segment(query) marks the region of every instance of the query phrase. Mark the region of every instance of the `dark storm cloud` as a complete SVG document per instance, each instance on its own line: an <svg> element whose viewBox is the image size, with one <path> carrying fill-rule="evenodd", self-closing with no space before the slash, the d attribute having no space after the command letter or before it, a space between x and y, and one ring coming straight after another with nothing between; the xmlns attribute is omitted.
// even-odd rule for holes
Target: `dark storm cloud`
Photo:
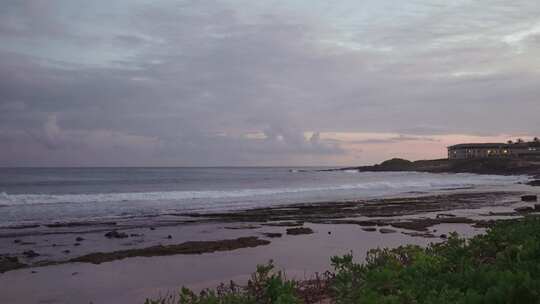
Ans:
<svg viewBox="0 0 540 304"><path fill-rule="evenodd" d="M540 130L536 112L540 112L538 62L535 55L540 48L534 23L540 9L526 1L509 4L502 2L435 6L416 1L395 10L378 12L376 21L353 15L345 30L336 24L342 20L318 18L316 11L283 9L222 1L146 2L128 2L108 6L96 0L79 8L71 2L7 1L0 11L0 38L9 42L0 44L0 140L4 149L0 154L0 165L116 165L241 165L301 163L308 155L314 163L347 155L341 140L322 137L323 132L388 132L403 134L394 138L373 138L361 142L433 141L429 134L469 134L534 133ZM360 11L377 2L353 5ZM309 3L299 1L296 5L308 7Z"/></svg>

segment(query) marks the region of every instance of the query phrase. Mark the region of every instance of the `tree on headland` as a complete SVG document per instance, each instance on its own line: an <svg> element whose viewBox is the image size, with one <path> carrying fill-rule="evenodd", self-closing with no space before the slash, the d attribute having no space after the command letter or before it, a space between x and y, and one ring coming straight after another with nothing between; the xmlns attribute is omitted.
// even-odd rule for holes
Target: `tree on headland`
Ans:
<svg viewBox="0 0 540 304"><path fill-rule="evenodd" d="M516 143L524 143L524 140L522 138L518 138L516 141Z"/></svg>
<svg viewBox="0 0 540 304"><path fill-rule="evenodd" d="M537 142L536 143L540 142L540 139L538 137L534 137L533 142Z"/></svg>
<svg viewBox="0 0 540 304"><path fill-rule="evenodd" d="M512 140L508 140L507 143L511 145L512 143L513 145L513 141Z"/></svg>

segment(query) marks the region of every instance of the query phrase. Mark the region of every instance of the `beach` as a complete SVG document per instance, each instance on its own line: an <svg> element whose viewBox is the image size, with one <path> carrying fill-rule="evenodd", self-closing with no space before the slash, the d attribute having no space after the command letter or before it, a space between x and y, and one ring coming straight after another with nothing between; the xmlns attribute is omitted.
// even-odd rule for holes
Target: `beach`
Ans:
<svg viewBox="0 0 540 304"><path fill-rule="evenodd" d="M1 1L0 12L0 304L189 304L540 303L540 22L539 1L100 1L18 1Z"/></svg>
<svg viewBox="0 0 540 304"><path fill-rule="evenodd" d="M369 249L414 244L423 246L445 240L453 230L466 237L482 233L496 220L512 219L537 211L534 203L521 201L523 195L540 193L539 188L523 184L524 178L520 177L489 185L473 185L449 188L386 194L382 197L366 197L356 188L358 199L345 198L332 201L269 204L269 206L219 211L211 210L187 211L177 210L156 216L129 216L113 218L97 218L78 221L54 221L38 223L11 223L0 229L0 252L3 256L16 257L18 264L3 265L5 273L0 274L0 301L8 303L142 303L147 298L176 292L182 285L198 290L234 280L241 284L247 280L257 264L263 264L271 260L291 278L306 279L330 269L330 256L353 253L357 261L362 261Z"/></svg>

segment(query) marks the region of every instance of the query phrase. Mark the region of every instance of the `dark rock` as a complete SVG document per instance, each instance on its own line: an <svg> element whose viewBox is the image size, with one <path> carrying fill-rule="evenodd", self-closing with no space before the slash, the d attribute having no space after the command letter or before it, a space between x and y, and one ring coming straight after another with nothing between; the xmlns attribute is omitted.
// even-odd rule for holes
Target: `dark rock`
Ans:
<svg viewBox="0 0 540 304"><path fill-rule="evenodd" d="M310 228L306 227L300 227L296 228L289 228L285 231L289 235L296 235L307 234L311 234L315 232Z"/></svg>
<svg viewBox="0 0 540 304"><path fill-rule="evenodd" d="M284 222L279 222L269 223L263 224L266 226L271 226L286 227L290 227L303 226L303 221L282 221Z"/></svg>
<svg viewBox="0 0 540 304"><path fill-rule="evenodd" d="M29 251L24 251L23 254L24 255L29 258L32 258L40 256L41 255L36 252L32 250L27 250Z"/></svg>
<svg viewBox="0 0 540 304"><path fill-rule="evenodd" d="M518 214L515 212L491 212L491 211L486 215L491 216L514 216Z"/></svg>
<svg viewBox="0 0 540 304"><path fill-rule="evenodd" d="M151 230L155 230L155 228L153 227L148 228Z"/></svg>
<svg viewBox="0 0 540 304"><path fill-rule="evenodd" d="M328 231L328 235L331 235L331 231Z"/></svg>
<svg viewBox="0 0 540 304"><path fill-rule="evenodd" d="M534 208L529 206L523 206L525 207L520 207L513 209L517 212L522 213L526 213L533 212L534 210Z"/></svg>
<svg viewBox="0 0 540 304"><path fill-rule="evenodd" d="M380 222L374 221L370 221L366 220L364 221L357 221L356 223L361 226L380 226L381 224Z"/></svg>
<svg viewBox="0 0 540 304"><path fill-rule="evenodd" d="M521 200L527 202L533 202L537 201L537 195L523 195L522 197L521 195Z"/></svg>
<svg viewBox="0 0 540 304"><path fill-rule="evenodd" d="M447 235L446 234L442 234L441 233L440 238L447 239Z"/></svg>
<svg viewBox="0 0 540 304"><path fill-rule="evenodd" d="M168 235L167 238L168 239L172 239L172 235Z"/></svg>
<svg viewBox="0 0 540 304"><path fill-rule="evenodd" d="M356 220L343 220L337 219L339 220L329 220L321 221L318 223L329 224L345 224L358 225L364 227L381 226L385 226L389 224L386 221L382 220L360 220L362 221Z"/></svg>
<svg viewBox="0 0 540 304"><path fill-rule="evenodd" d="M282 237L282 233L274 233L268 232L270 233L263 233L264 236L271 238L277 238Z"/></svg>
<svg viewBox="0 0 540 304"><path fill-rule="evenodd" d="M36 271L31 271L32 274L36 274L38 272Z"/></svg>
<svg viewBox="0 0 540 304"><path fill-rule="evenodd" d="M77 237L76 240L76 242L80 242L84 240L85 240L85 239L81 237Z"/></svg>
<svg viewBox="0 0 540 304"><path fill-rule="evenodd" d="M80 246L82 244L78 243L74 243L74 246Z"/></svg>
<svg viewBox="0 0 540 304"><path fill-rule="evenodd" d="M68 250L61 251L65 254L68 254L72 251Z"/></svg>
<svg viewBox="0 0 540 304"><path fill-rule="evenodd" d="M55 247L59 246L55 243L54 243L50 246Z"/></svg>
<svg viewBox="0 0 540 304"><path fill-rule="evenodd" d="M12 242L16 244L17 244L21 242L21 240L17 239Z"/></svg>
<svg viewBox="0 0 540 304"><path fill-rule="evenodd" d="M408 235L414 237L434 238L435 238L435 235L431 234L433 233L425 232L402 232L402 234Z"/></svg>
<svg viewBox="0 0 540 304"><path fill-rule="evenodd" d="M420 231L427 231L427 228L440 224L444 223L465 224L471 224L475 222L474 220L468 218L460 217L444 217L436 219L426 218L413 219L406 221L400 222L390 223L390 225L396 228L411 230Z"/></svg>
<svg viewBox="0 0 540 304"><path fill-rule="evenodd" d="M385 234L391 233L395 233L397 231L392 229L386 228L381 228L380 227L379 232Z"/></svg>
<svg viewBox="0 0 540 304"><path fill-rule="evenodd" d="M394 223L399 216L409 215L429 212L440 213L452 213L451 210L477 208L489 205L500 198L506 197L511 193L505 192L486 192L482 193L465 193L445 194L417 197L382 199L377 199L365 201L353 201L324 203L296 204L285 207L262 208L233 212L205 214L195 213L185 213L180 215L188 217L195 221L213 220L226 223L252 223L264 226L278 226L277 223L282 226L287 221L294 225L300 224L301 221L322 224L351 224L363 226L377 226L384 227ZM458 215L457 217L443 218L437 219L433 218L429 219L429 224L434 225L448 221L465 221ZM352 220L359 216L372 218L368 221ZM413 221L412 218L405 221Z"/></svg>
<svg viewBox="0 0 540 304"><path fill-rule="evenodd" d="M110 238L127 238L128 236L127 234L122 232L118 232L116 229L105 234L105 237Z"/></svg>
<svg viewBox="0 0 540 304"><path fill-rule="evenodd" d="M538 179L536 180L534 180L527 183L525 184L532 186L540 186L540 180Z"/></svg>
<svg viewBox="0 0 540 304"><path fill-rule="evenodd" d="M133 233L129 235L131 236L129 237L139 237L143 235L140 234Z"/></svg>
<svg viewBox="0 0 540 304"><path fill-rule="evenodd" d="M36 228L40 226L41 225L33 224L30 224L26 225L19 225L4 227L7 229L15 229L13 230L19 229L23 229Z"/></svg>
<svg viewBox="0 0 540 304"><path fill-rule="evenodd" d="M361 229L364 231L369 232L373 232L377 230L376 228L372 227L362 227Z"/></svg>
<svg viewBox="0 0 540 304"><path fill-rule="evenodd" d="M54 223L45 225L46 227L53 228L76 227L82 227L89 226L102 225L113 226L117 224L116 222L58 222Z"/></svg>
<svg viewBox="0 0 540 304"><path fill-rule="evenodd" d="M0 255L0 273L6 272L8 271L17 269L22 268L28 266L25 264L21 263L17 257L5 256Z"/></svg>
<svg viewBox="0 0 540 304"><path fill-rule="evenodd" d="M144 248L131 249L105 253L101 252L93 253L69 260L69 262L84 262L97 264L127 258L140 256L144 257L161 256L166 256L180 254L198 254L222 251L228 251L237 249L261 246L270 244L270 241L257 238L258 237L243 237L235 239L229 239L217 241L194 241L171 245L160 245Z"/></svg>

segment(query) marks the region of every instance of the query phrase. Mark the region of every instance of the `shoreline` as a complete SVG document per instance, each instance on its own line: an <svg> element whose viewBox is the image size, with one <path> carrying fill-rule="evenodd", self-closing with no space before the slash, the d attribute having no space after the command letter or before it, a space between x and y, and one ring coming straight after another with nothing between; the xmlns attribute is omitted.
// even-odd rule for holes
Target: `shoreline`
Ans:
<svg viewBox="0 0 540 304"><path fill-rule="evenodd" d="M198 288L214 287L220 282L235 278L242 283L257 264L263 264L272 259L285 271L295 277L304 278L327 269L330 256L354 251L361 260L369 248L394 247L405 244L425 245L445 240L450 232L457 231L468 238L482 232L496 220L510 219L537 212L535 203L521 202L521 195L538 194L540 189L523 185L496 190L482 191L467 189L456 189L438 194L412 194L402 197L318 203L307 203L213 214L181 214L169 215L158 222L115 223L105 222L54 225L42 234L35 234L37 227L22 227L18 229L4 229L0 234L0 255L17 258L23 266L0 274L0 284L15 280L17 287L12 290L0 287L0 294L5 294L10 303L25 303L15 301L17 295L28 282L35 282L41 291L32 300L46 299L53 292L61 304L67 300L59 289L44 282L49 278L60 276L74 291L67 294L82 293L81 286L95 286L85 299L94 300L111 296L110 289L127 291L115 302L126 303L143 300L141 289L145 290L145 297L155 296L157 291L170 290L182 285ZM114 277L119 268L128 273L123 282L109 281L110 288L97 284L100 276ZM205 243L218 248L224 241L228 245L217 251L199 247L195 250L181 246ZM238 246L237 240L247 238L260 243L256 246ZM158 253L165 248L179 248L185 249L170 254ZM114 231L119 234L109 238L104 235ZM146 290L148 285L156 284L156 289ZM39 255L33 257L30 250ZM156 266L161 272L155 273ZM189 265L196 265L192 270ZM142 282L138 276L145 278Z"/></svg>
<svg viewBox="0 0 540 304"><path fill-rule="evenodd" d="M400 233L430 238L438 237L430 228L442 224L466 224L478 228L487 228L494 219L518 217L528 213L537 211L532 204L531 209L523 209L524 205L518 198L528 192L521 191L491 191L489 192L464 192L379 199L334 202L293 204L282 206L250 209L234 212L202 214L198 213L181 214L173 215L183 218L179 220L170 220L159 223L137 223L119 224L112 222L59 223L47 226L47 231L36 231L35 226L26 227L6 228L0 235L0 245L4 248L11 247L11 252L1 251L0 256L14 258L23 261L16 267L0 267L1 272L24 267L36 267L81 261L81 257L98 253L114 255L120 251L134 250L139 253L134 256L144 256L146 252L157 246L176 246L191 242L198 242L197 234L186 232L180 243L174 243L172 234L168 234L153 244L155 231L175 229L181 227L193 227L209 225L232 233L226 233L227 238L204 240L216 242L239 238L262 238L269 241L287 234L287 231L273 232L259 232L254 235L250 232L267 227L279 227L283 228L302 227L307 224L342 225L356 225L369 232L395 233L397 229L403 229ZM120 246L113 246L108 250L91 249L85 236L101 238L98 242L122 242ZM482 210L482 208L489 208L472 216L451 212L457 210ZM56 243L50 238L67 239L71 235L77 235L71 246L65 242ZM61 250L63 254L39 253L45 247ZM78 247L73 256L69 247ZM207 249L199 250L202 254ZM25 249L22 253L18 248Z"/></svg>
<svg viewBox="0 0 540 304"><path fill-rule="evenodd" d="M305 205L309 208L332 206L344 204L373 204L390 201L394 199L401 200L429 197L444 196L454 194L505 192L522 192L528 190L520 186L535 183L534 179L527 183L521 182L501 186L479 187L474 186L450 188L426 191L414 191L389 194L381 196L367 196L360 198L342 198L334 200L322 200L299 202L278 202L265 207L251 207L221 211L214 211L200 212L194 211L186 212L174 211L160 214L109 218L101 218L78 220L61 220L42 222L23 222L19 224L12 224L0 227L0 238L33 235L84 233L96 231L107 231L114 229L155 228L188 224L204 223L224 221L233 221L241 215L245 214L254 218L256 213L292 208L301 208ZM268 216L265 220L271 220Z"/></svg>

